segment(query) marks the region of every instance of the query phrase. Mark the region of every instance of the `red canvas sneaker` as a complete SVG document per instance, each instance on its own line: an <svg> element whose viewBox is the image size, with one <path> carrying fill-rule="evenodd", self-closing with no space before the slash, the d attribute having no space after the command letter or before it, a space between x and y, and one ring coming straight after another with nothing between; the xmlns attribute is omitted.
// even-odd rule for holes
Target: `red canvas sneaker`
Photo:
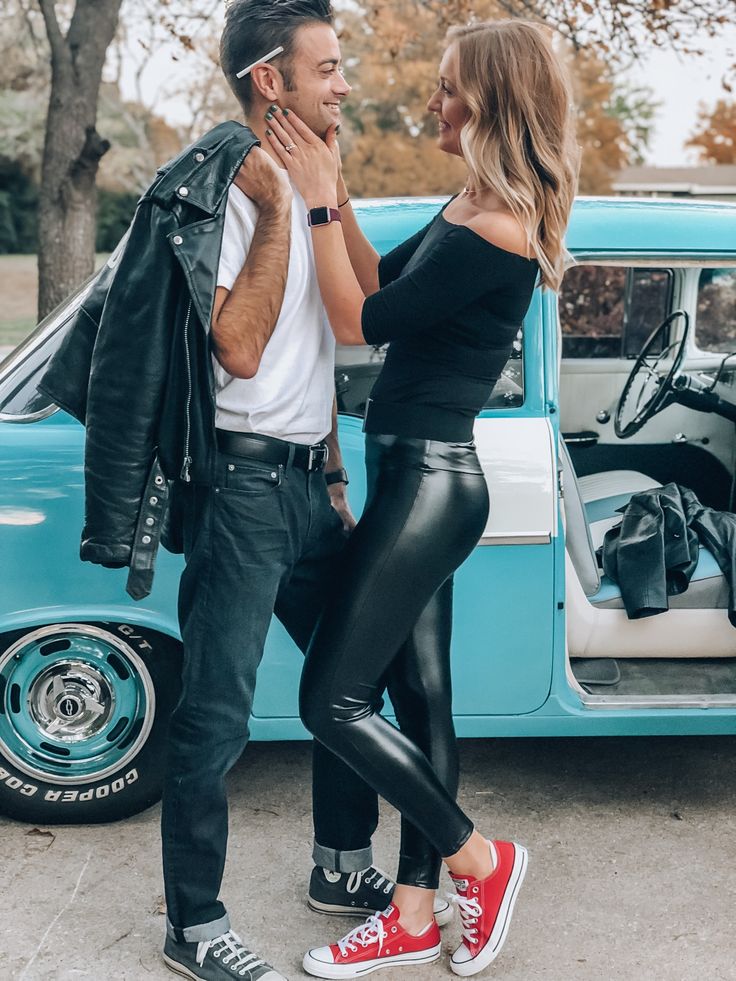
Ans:
<svg viewBox="0 0 736 981"><path fill-rule="evenodd" d="M303 965L306 972L317 977L331 979L357 978L384 967L416 966L429 963L439 959L441 952L441 941L439 929L434 918L418 937L407 933L399 924L400 912L394 904L384 911L368 918L366 922L349 933L335 944L310 950L304 957Z"/></svg>
<svg viewBox="0 0 736 981"><path fill-rule="evenodd" d="M484 879L452 875L457 894L452 900L458 905L463 929L463 941L453 954L450 961L452 971L458 976L472 976L487 967L498 955L506 938L515 902L526 872L528 861L527 850L521 846L510 842L497 841L488 843L494 864L494 872Z"/></svg>

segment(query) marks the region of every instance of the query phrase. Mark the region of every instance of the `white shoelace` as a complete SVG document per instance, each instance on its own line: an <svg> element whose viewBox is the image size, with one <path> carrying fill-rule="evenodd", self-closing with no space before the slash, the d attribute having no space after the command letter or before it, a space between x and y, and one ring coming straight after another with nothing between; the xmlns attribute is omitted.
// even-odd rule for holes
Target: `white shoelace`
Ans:
<svg viewBox="0 0 736 981"><path fill-rule="evenodd" d="M478 929L477 925L478 921L482 915L483 910L478 900L474 898L470 899L464 896L455 894L446 894L449 901L458 906L462 925L462 938L472 945L478 943Z"/></svg>
<svg viewBox="0 0 736 981"><path fill-rule="evenodd" d="M387 935L381 914L370 916L365 923L357 927L336 943L340 952L344 957L349 950L353 952L358 950L358 945L365 948L378 941L378 953L380 954L384 939Z"/></svg>
<svg viewBox="0 0 736 981"><path fill-rule="evenodd" d="M367 885L372 884L374 889L379 890L383 887L384 894L389 894L395 886L395 884L386 873L376 867L372 867L368 870L364 870L352 873L348 879L346 890L349 894L353 894L358 891L362 881ZM366 875L367 871L371 874Z"/></svg>
<svg viewBox="0 0 736 981"><path fill-rule="evenodd" d="M242 976L260 966L265 965L265 961L247 949L237 934L230 931L209 941L203 941L199 943L196 958L198 965L202 966L207 952L213 947L213 957L218 958L225 954L221 961L228 965L233 972Z"/></svg>

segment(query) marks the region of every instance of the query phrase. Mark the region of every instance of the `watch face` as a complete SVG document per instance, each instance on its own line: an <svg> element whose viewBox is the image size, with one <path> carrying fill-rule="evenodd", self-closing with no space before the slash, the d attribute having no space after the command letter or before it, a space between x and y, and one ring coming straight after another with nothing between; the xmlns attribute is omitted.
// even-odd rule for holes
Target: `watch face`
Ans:
<svg viewBox="0 0 736 981"><path fill-rule="evenodd" d="M310 225L317 225L326 224L330 222L329 208L325 206L311 209L309 213L310 217Z"/></svg>

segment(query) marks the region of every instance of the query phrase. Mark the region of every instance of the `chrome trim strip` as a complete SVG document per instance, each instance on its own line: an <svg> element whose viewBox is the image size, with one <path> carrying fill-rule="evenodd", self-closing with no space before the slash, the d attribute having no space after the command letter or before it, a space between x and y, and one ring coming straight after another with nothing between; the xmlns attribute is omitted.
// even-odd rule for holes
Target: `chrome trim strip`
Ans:
<svg viewBox="0 0 736 981"><path fill-rule="evenodd" d="M643 253L628 253L623 251L610 253L588 252L584 250L579 250L572 253L574 258L577 263L589 265L613 265L645 267L688 267L697 266L707 268L723 268L736 267L736 256L725 256L717 251L712 253L679 254L675 255L658 252Z"/></svg>
<svg viewBox="0 0 736 981"><path fill-rule="evenodd" d="M736 694L728 695L681 695L639 696L591 695L586 693L580 696L585 707L589 709L604 710L633 709L711 709L736 707Z"/></svg>
<svg viewBox="0 0 736 981"><path fill-rule="evenodd" d="M36 422L47 418L59 411L59 407L54 403L50 403L47 407L34 413L23 415L17 415L0 412L0 422L6 422L23 424Z"/></svg>
<svg viewBox="0 0 736 981"><path fill-rule="evenodd" d="M483 536L479 542L479 546L516 545L550 544L551 540L551 533L534 533L536 532L525 533L521 532L512 534L488 534Z"/></svg>

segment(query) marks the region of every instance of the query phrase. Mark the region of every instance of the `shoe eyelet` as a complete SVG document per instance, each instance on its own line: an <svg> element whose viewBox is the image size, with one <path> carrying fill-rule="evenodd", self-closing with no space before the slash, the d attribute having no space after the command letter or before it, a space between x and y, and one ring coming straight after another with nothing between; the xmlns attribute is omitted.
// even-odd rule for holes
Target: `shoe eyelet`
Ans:
<svg viewBox="0 0 736 981"><path fill-rule="evenodd" d="M473 887L473 893L478 893L479 890L478 887Z"/></svg>
<svg viewBox="0 0 736 981"><path fill-rule="evenodd" d="M392 927L392 932L395 933L397 932L397 927L395 926Z"/></svg>

